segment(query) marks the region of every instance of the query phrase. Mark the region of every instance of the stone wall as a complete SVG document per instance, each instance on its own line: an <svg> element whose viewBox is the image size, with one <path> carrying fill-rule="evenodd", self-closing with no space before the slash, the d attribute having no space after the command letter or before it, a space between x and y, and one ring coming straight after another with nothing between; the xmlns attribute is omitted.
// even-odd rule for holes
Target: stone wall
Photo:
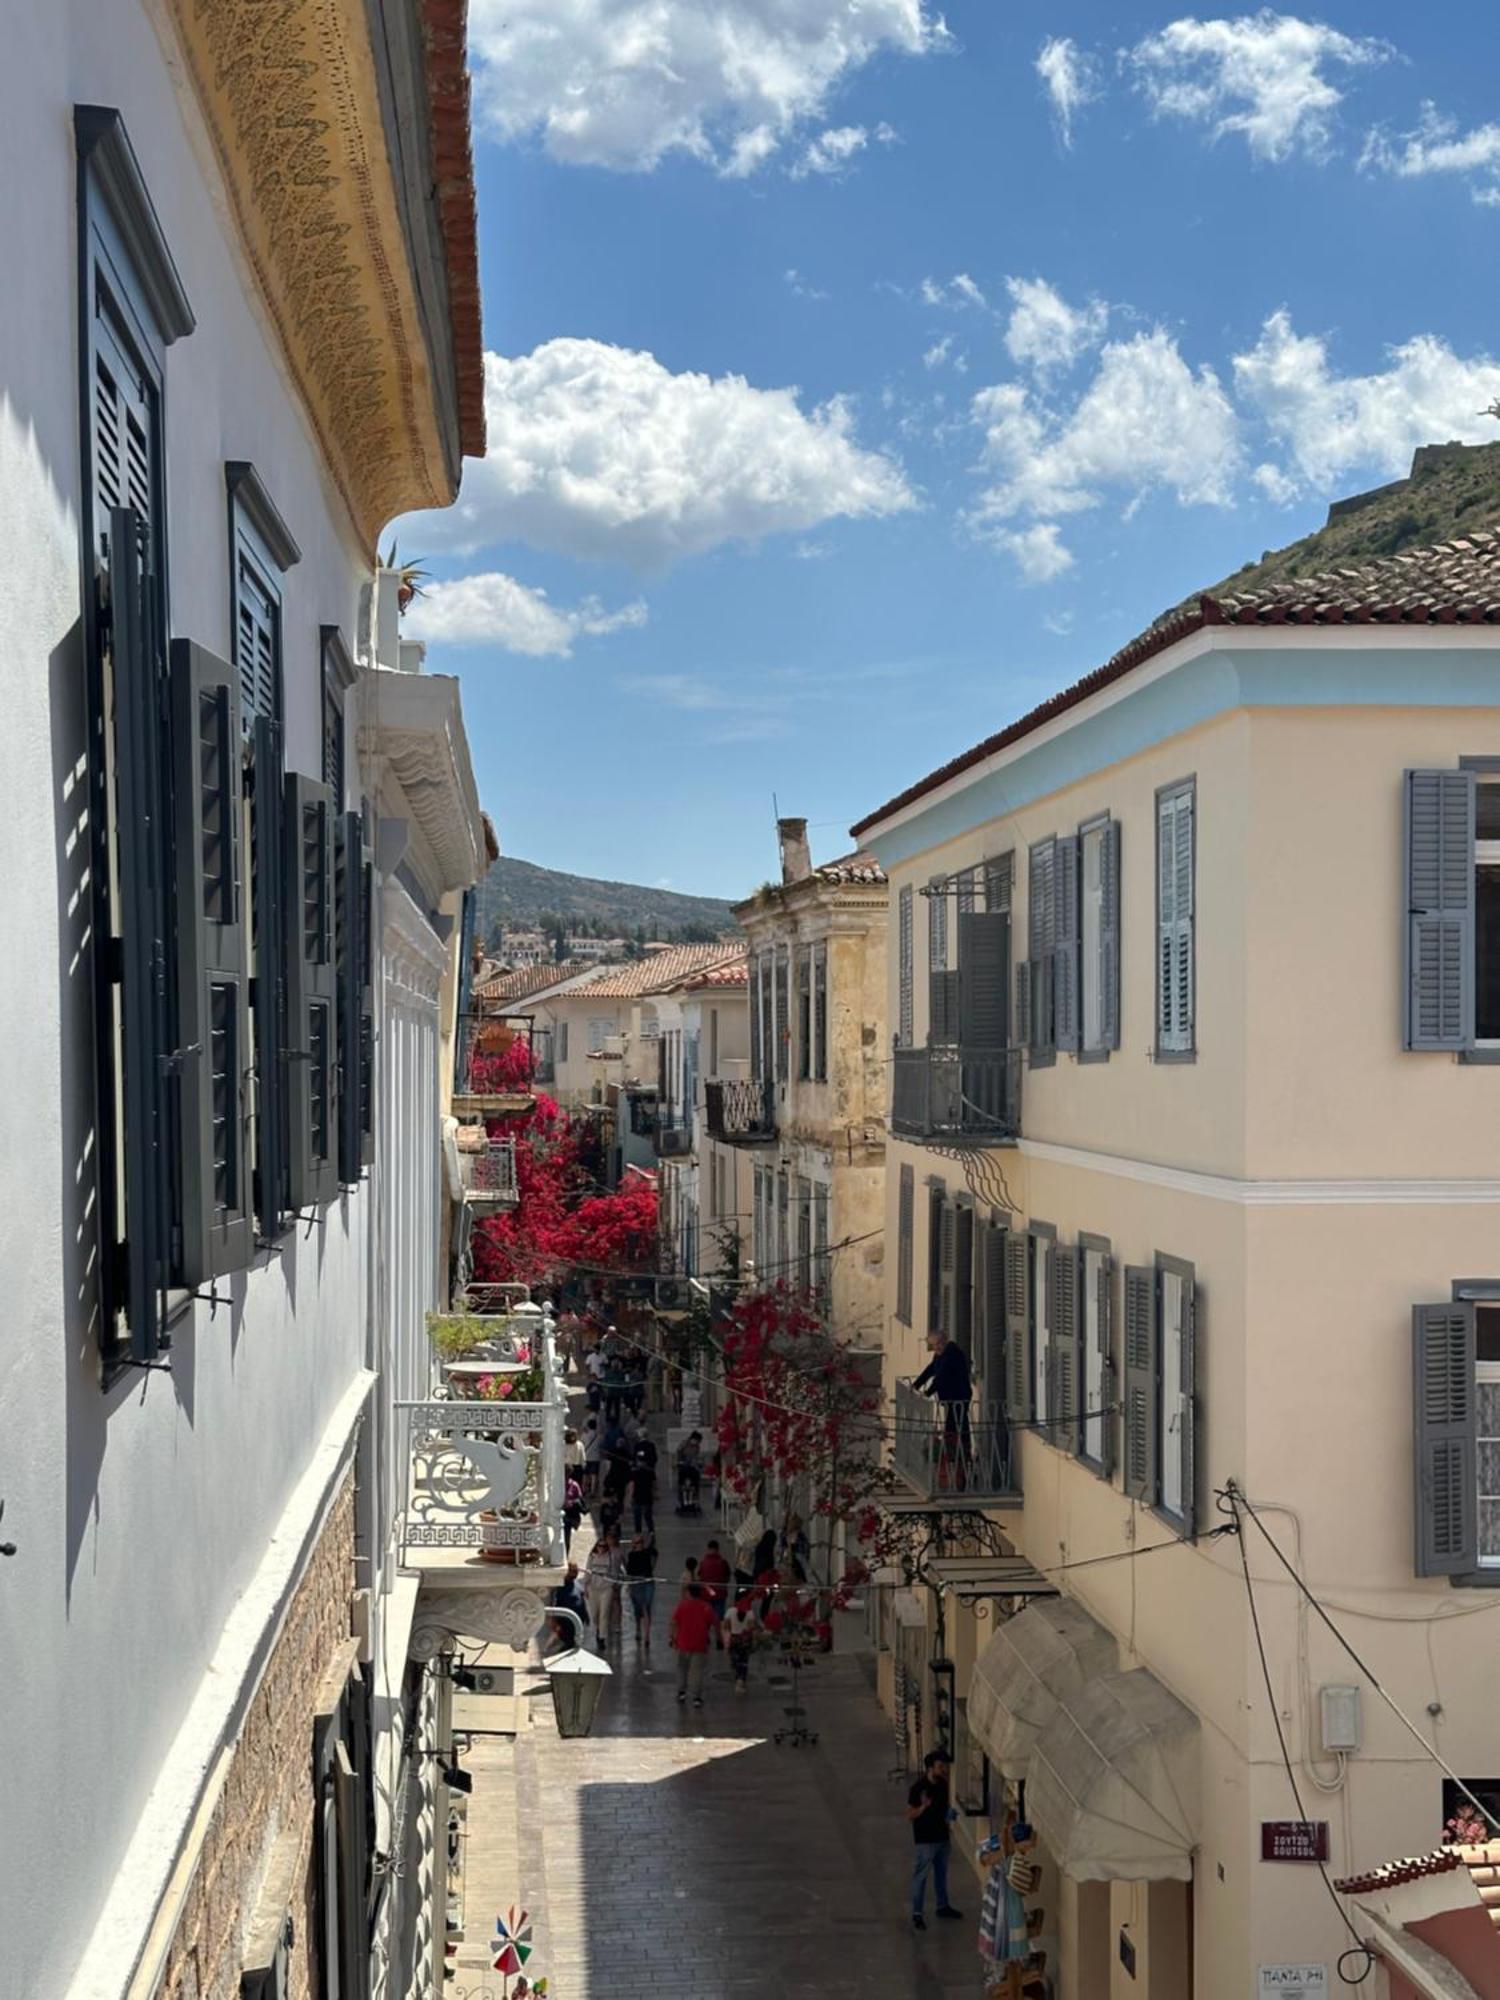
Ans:
<svg viewBox="0 0 1500 2000"><path fill-rule="evenodd" d="M317 1888L313 1838L315 1799L312 1763L312 1726L316 1695L337 1649L348 1638L350 1595L354 1585L354 1480L350 1473L333 1504L250 1707L201 1847L193 1880L187 1891L160 1990L163 2000L238 2000L243 1946L276 1850L283 1841L297 1841L289 1905L294 1927L287 1977L288 2000L312 2000L316 1992Z"/></svg>

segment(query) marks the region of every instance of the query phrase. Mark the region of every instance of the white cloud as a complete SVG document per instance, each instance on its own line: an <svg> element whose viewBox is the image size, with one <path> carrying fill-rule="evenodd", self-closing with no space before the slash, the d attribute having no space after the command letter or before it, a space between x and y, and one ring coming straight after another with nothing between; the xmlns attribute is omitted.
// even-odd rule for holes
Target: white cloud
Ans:
<svg viewBox="0 0 1500 2000"><path fill-rule="evenodd" d="M1041 619L1045 630L1056 636L1067 636L1072 632L1075 622L1075 612L1070 608L1046 615Z"/></svg>
<svg viewBox="0 0 1500 2000"><path fill-rule="evenodd" d="M1277 162L1299 151L1314 159L1326 155L1330 145L1332 118L1343 97L1328 73L1378 65L1393 54L1388 44L1264 8L1258 13L1230 19L1200 20L1186 16L1138 43L1127 55L1154 113L1209 125L1214 136L1241 132L1253 156Z"/></svg>
<svg viewBox="0 0 1500 2000"><path fill-rule="evenodd" d="M1483 205L1500 205L1500 124L1488 123L1463 132L1454 120L1439 113L1433 103L1423 103L1417 128L1394 139L1378 129L1369 135L1360 161L1361 168L1377 168L1403 179L1448 173L1468 180L1473 200Z"/></svg>
<svg viewBox="0 0 1500 2000"><path fill-rule="evenodd" d="M934 307L971 307L987 309L986 297L975 281L966 273L960 272L945 283L929 276L922 279L919 289L919 296L923 304Z"/></svg>
<svg viewBox="0 0 1500 2000"><path fill-rule="evenodd" d="M924 367L931 371L948 365L958 374L967 373L969 364L967 356L962 350L956 349L952 335L945 335L924 351L922 358Z"/></svg>
<svg viewBox="0 0 1500 2000"><path fill-rule="evenodd" d="M835 176L844 172L855 157L873 141L888 146L898 142L899 135L890 125L882 123L871 131L861 125L825 129L810 141L798 161L790 169L791 178L800 179L810 175Z"/></svg>
<svg viewBox="0 0 1500 2000"><path fill-rule="evenodd" d="M1296 480L1288 476L1283 469L1270 462L1262 462L1255 467L1251 475L1252 481L1274 505L1288 505L1298 494L1298 485Z"/></svg>
<svg viewBox="0 0 1500 2000"><path fill-rule="evenodd" d="M1006 284L1012 307L1004 338L1007 351L1016 364L1033 368L1039 376L1068 367L1084 352L1104 338L1109 309L1097 299L1081 309L1070 307L1046 280L1008 278Z"/></svg>
<svg viewBox="0 0 1500 2000"><path fill-rule="evenodd" d="M552 604L544 591L527 587L505 573L489 572L429 583L406 614L406 636L438 644L495 644L510 652L535 657L570 657L575 639L643 626L648 618L645 603L636 601L608 613L592 598L569 610Z"/></svg>
<svg viewBox="0 0 1500 2000"><path fill-rule="evenodd" d="M789 267L783 273L784 279L793 295L813 301L827 301L830 296L829 292L812 284L794 267Z"/></svg>
<svg viewBox="0 0 1500 2000"><path fill-rule="evenodd" d="M1055 522L1042 522L1019 531L999 530L993 539L1014 557L1024 580L1038 583L1051 581L1074 565L1074 557L1061 541L1059 528Z"/></svg>
<svg viewBox="0 0 1500 2000"><path fill-rule="evenodd" d="M1069 410L1058 413L1014 381L982 390L972 399L972 418L984 431L984 464L995 477L966 517L971 530L1014 554L1026 574L1040 580L1066 566L1068 554L1056 536L1057 518L1098 506L1110 491L1130 506L1155 489L1169 489L1182 504L1228 504L1240 459L1239 424L1215 372L1206 365L1194 373L1167 332L1159 329L1104 347L1093 379ZM1009 524L1026 515L1051 531L1036 537Z"/></svg>
<svg viewBox="0 0 1500 2000"><path fill-rule="evenodd" d="M1494 421L1479 413L1500 394L1500 365L1483 356L1460 358L1441 337L1423 332L1390 350L1386 368L1366 375L1340 376L1334 373L1324 338L1296 334L1286 311L1278 311L1266 321L1254 349L1233 359L1239 396L1255 408L1270 434L1289 453L1290 465L1283 477L1320 492L1329 491L1358 467L1389 476L1405 472L1415 446L1448 440L1491 441ZM1283 497L1273 483L1255 475L1273 498Z"/></svg>
<svg viewBox="0 0 1500 2000"><path fill-rule="evenodd" d="M1077 114L1098 96L1093 59L1079 48L1069 37L1047 39L1039 50L1034 67L1049 97L1060 140L1065 147L1071 147L1074 121Z"/></svg>
<svg viewBox="0 0 1500 2000"><path fill-rule="evenodd" d="M452 509L412 517L424 546L463 553L512 539L576 557L614 559L649 571L728 542L754 542L772 533L802 533L836 517L882 517L912 508L917 501L898 463L855 442L851 406L840 397L805 412L793 388L757 389L740 377L669 372L653 355L588 340L559 338L515 360L492 353L486 356L487 456L466 465L460 498Z"/></svg>
<svg viewBox="0 0 1500 2000"><path fill-rule="evenodd" d="M555 160L625 170L652 170L668 153L684 152L727 174L747 175L762 165L805 123L818 117L839 85L886 51L918 56L950 46L948 31L920 0L687 0L472 0L469 23L480 128L505 141L536 136Z"/></svg>

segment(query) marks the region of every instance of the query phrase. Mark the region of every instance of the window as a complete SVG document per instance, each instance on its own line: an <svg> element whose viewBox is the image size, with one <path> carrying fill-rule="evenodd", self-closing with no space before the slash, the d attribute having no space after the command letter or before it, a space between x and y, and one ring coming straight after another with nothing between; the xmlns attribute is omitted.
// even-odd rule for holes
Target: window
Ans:
<svg viewBox="0 0 1500 2000"><path fill-rule="evenodd" d="M752 1248L757 1280L763 1284L767 1279L768 1248L768 1206L767 1169L758 1165L754 1168L752 1191Z"/></svg>
<svg viewBox="0 0 1500 2000"><path fill-rule="evenodd" d="M945 877L934 877L927 887L929 968L928 977L928 1045L950 1045L956 1042L959 1032L957 1013L958 987L956 975L949 972L949 934L947 900L951 885Z"/></svg>
<svg viewBox="0 0 1500 2000"><path fill-rule="evenodd" d="M1198 1303L1193 1266L1178 1259L1158 1254L1155 1269L1129 1268L1125 1275L1125 1320L1124 1451L1126 1492L1167 1514L1191 1538L1196 1526L1197 1446L1196 1360Z"/></svg>
<svg viewBox="0 0 1500 2000"><path fill-rule="evenodd" d="M1051 1393L1052 1379L1052 1327L1051 1294L1053 1234L1048 1225L1032 1223L1028 1229L1030 1280L1029 1314L1032 1373L1031 1405L1036 1422L1044 1424L1057 1414Z"/></svg>
<svg viewBox="0 0 1500 2000"><path fill-rule="evenodd" d="M1102 1056L1119 1045L1119 873L1120 823L1107 818L1084 825L1079 835L1080 896L1079 900L1080 928L1078 961L1080 1049L1085 1055Z"/></svg>
<svg viewBox="0 0 1500 2000"><path fill-rule="evenodd" d="M298 1212L328 1203L337 1187L336 968L333 929L334 872L332 803L326 785L295 773L288 776L285 810L289 834L286 932L289 1138L288 1171L290 1207Z"/></svg>
<svg viewBox="0 0 1500 2000"><path fill-rule="evenodd" d="M749 1073L752 1080L761 1081L765 1076L762 1043L762 954L756 953L751 956L749 966L748 993Z"/></svg>
<svg viewBox="0 0 1500 2000"><path fill-rule="evenodd" d="M1157 793L1156 899L1157 903L1156 983L1156 1052L1159 1059L1192 1058L1195 1048L1195 782L1189 779Z"/></svg>
<svg viewBox="0 0 1500 2000"><path fill-rule="evenodd" d="M773 1278L777 1281L784 1281L789 1277L792 1260L792 1236L790 1216L790 1177L784 1168L776 1173L776 1230Z"/></svg>
<svg viewBox="0 0 1500 2000"><path fill-rule="evenodd" d="M813 1249L812 1190L810 1180L798 1176L796 1202L796 1284L802 1292L810 1291L813 1283Z"/></svg>
<svg viewBox="0 0 1500 2000"><path fill-rule="evenodd" d="M811 1070L813 1080L826 1082L828 1077L828 966L826 942L819 942L812 949L813 1021L813 1052Z"/></svg>
<svg viewBox="0 0 1500 2000"><path fill-rule="evenodd" d="M943 1250L944 1217L949 1214L945 1187L941 1180L933 1179L928 1182L928 1230L927 1253L928 1288L927 1330L931 1332L944 1328L946 1303L943 1278L944 1269ZM949 1263L951 1269L951 1240L949 1246Z"/></svg>
<svg viewBox="0 0 1500 2000"><path fill-rule="evenodd" d="M775 1075L778 1082L784 1083L789 1080L791 1048L790 965L790 945L780 945L775 950Z"/></svg>
<svg viewBox="0 0 1500 2000"><path fill-rule="evenodd" d="M1415 1569L1420 1576L1448 1575L1458 1580L1500 1584L1500 1279L1455 1282L1450 1302L1413 1308L1414 1387Z"/></svg>
<svg viewBox="0 0 1500 2000"><path fill-rule="evenodd" d="M952 1207L953 1260L951 1313L945 1329L968 1358L974 1358L974 1211L971 1199L960 1196Z"/></svg>
<svg viewBox="0 0 1500 2000"><path fill-rule="evenodd" d="M83 581L96 1113L92 1173L99 1241L100 1337L107 1369L126 1359L149 1361L164 1347L168 1295L210 1251L215 1204L239 1202L238 1154L227 1123L214 1133L214 1104L228 1121L235 1111L212 1067L232 1062L242 968L210 965L234 890L232 857L220 846L233 796L227 772L217 763L226 717L207 677L211 714L174 683L168 659L167 529L163 472L166 349L194 323L118 111L80 106L75 113L80 213L80 432L84 441L85 573ZM202 728L212 768L181 804L190 824L179 829L175 794L193 759L184 730ZM191 1049L182 1038L184 999L201 1042ZM185 1230L185 1200L203 1204ZM207 832L195 823L206 806Z"/></svg>
<svg viewBox="0 0 1500 2000"><path fill-rule="evenodd" d="M283 711L282 577L300 561L300 551L251 463L236 460L225 463L229 504L230 570L232 585L231 624L243 722L248 733L261 715L280 722Z"/></svg>
<svg viewBox="0 0 1500 2000"><path fill-rule="evenodd" d="M1408 771L1405 776L1407 1000L1405 1046L1412 1049L1455 1050L1485 1061L1500 1061L1500 763L1491 758L1462 759L1460 769Z"/></svg>
<svg viewBox="0 0 1500 2000"><path fill-rule="evenodd" d="M913 963L914 941L914 890L910 884L900 889L898 903L898 1046L911 1047L914 1041Z"/></svg>
<svg viewBox="0 0 1500 2000"><path fill-rule="evenodd" d="M1106 1414L1113 1399L1113 1365L1111 1355L1112 1263L1108 1241L1096 1237L1080 1235L1079 1310L1082 1392L1079 1455L1107 1478L1113 1471L1113 1417Z"/></svg>
<svg viewBox="0 0 1500 2000"><path fill-rule="evenodd" d="M1033 845L1028 852L1028 931L1027 968L1024 984L1028 1042L1033 1067L1049 1064L1055 1055L1055 948L1057 908L1057 841L1050 837Z"/></svg>
<svg viewBox="0 0 1500 2000"><path fill-rule="evenodd" d="M556 1030L556 1059L559 1064L566 1063L568 1059L569 1025L568 1020L564 1019L558 1022Z"/></svg>
<svg viewBox="0 0 1500 2000"><path fill-rule="evenodd" d="M719 1010L715 1007L709 1010L709 1048L708 1075L716 1078L719 1074Z"/></svg>
<svg viewBox="0 0 1500 2000"><path fill-rule="evenodd" d="M588 1053L595 1054L602 1052L605 1042L615 1031L615 1021L613 1017L590 1017L587 1026L587 1043Z"/></svg>
<svg viewBox="0 0 1500 2000"><path fill-rule="evenodd" d="M895 1317L909 1327L912 1323L914 1192L914 1169L910 1163L902 1163L899 1173L896 1285Z"/></svg>
<svg viewBox="0 0 1500 2000"><path fill-rule="evenodd" d="M337 627L321 627L323 664L322 693L322 744L321 779L329 789L335 811L340 813L345 807L346 758L345 695L354 678L355 668Z"/></svg>
<svg viewBox="0 0 1500 2000"><path fill-rule="evenodd" d="M797 1075L800 1080L809 1080L813 1074L813 1046L812 947L804 944L796 947L797 1029Z"/></svg>

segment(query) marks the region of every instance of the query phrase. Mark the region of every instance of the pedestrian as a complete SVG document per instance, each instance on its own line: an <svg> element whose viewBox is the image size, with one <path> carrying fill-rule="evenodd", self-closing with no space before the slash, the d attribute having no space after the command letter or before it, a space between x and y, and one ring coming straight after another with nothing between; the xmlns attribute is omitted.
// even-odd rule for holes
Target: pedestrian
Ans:
<svg viewBox="0 0 1500 2000"><path fill-rule="evenodd" d="M605 1369L605 1359L600 1345L595 1344L585 1356L584 1366L587 1379L587 1405L591 1412L597 1412L600 1408L603 1396L602 1381Z"/></svg>
<svg viewBox="0 0 1500 2000"><path fill-rule="evenodd" d="M591 1500L598 1496L602 1445L602 1435L597 1417L589 1417L583 1442L584 1466L584 1475L581 1483L586 1497Z"/></svg>
<svg viewBox="0 0 1500 2000"><path fill-rule="evenodd" d="M788 1514L780 1539L778 1554L789 1562L805 1565L810 1555L810 1544L800 1516L794 1512Z"/></svg>
<svg viewBox="0 0 1500 2000"><path fill-rule="evenodd" d="M970 1425L971 1374L969 1360L963 1349L939 1328L928 1333L927 1342L932 1359L911 1384L913 1389L928 1394L940 1403L943 1413L943 1438L936 1468L938 1485L945 1489L963 1489L969 1485L972 1466L972 1437Z"/></svg>
<svg viewBox="0 0 1500 2000"><path fill-rule="evenodd" d="M753 1601L748 1595L741 1594L724 1616L721 1630L727 1643L736 1693L742 1697L746 1691L749 1665L757 1630Z"/></svg>
<svg viewBox="0 0 1500 2000"><path fill-rule="evenodd" d="M722 1554L717 1540L711 1538L699 1566L698 1580L706 1589L710 1609L714 1619L716 1643L723 1644L716 1627L724 1615L731 1576L729 1564Z"/></svg>
<svg viewBox="0 0 1500 2000"><path fill-rule="evenodd" d="M933 1750L926 1755L922 1773L909 1790L906 1817L912 1825L915 1851L911 1882L911 1923L918 1932L926 1929L924 1910L928 1875L933 1878L937 1917L958 1920L962 1913L950 1904L947 1877L950 1843L950 1823L957 1815L949 1803L948 1758L944 1750Z"/></svg>
<svg viewBox="0 0 1500 2000"><path fill-rule="evenodd" d="M585 1629L591 1620L584 1590L579 1581L578 1564L568 1561L564 1581L549 1594L549 1605L573 1612L580 1620ZM551 1633L567 1648L580 1647L583 1643L583 1632L574 1628L567 1619L551 1620Z"/></svg>
<svg viewBox="0 0 1500 2000"><path fill-rule="evenodd" d="M654 1540L637 1531L625 1559L625 1569L634 1622L636 1644L649 1651L651 1643L652 1613L656 1588L656 1573L657 1552Z"/></svg>
<svg viewBox="0 0 1500 2000"><path fill-rule="evenodd" d="M751 1576L758 1581L764 1575L775 1570L777 1537L773 1529L767 1528L760 1537L751 1560Z"/></svg>
<svg viewBox="0 0 1500 2000"><path fill-rule="evenodd" d="M688 1589L697 1584L699 1564L698 1558L689 1556L686 1560L680 1582L680 1590L685 1595Z"/></svg>
<svg viewBox="0 0 1500 2000"><path fill-rule="evenodd" d="M638 1447L631 1470L631 1490L635 1531L639 1534L643 1529L654 1534L654 1502L656 1475L654 1462Z"/></svg>
<svg viewBox="0 0 1500 2000"><path fill-rule="evenodd" d="M566 1558L570 1553L572 1538L581 1521L583 1509L583 1497L580 1482L570 1473L566 1480L562 1517Z"/></svg>
<svg viewBox="0 0 1500 2000"><path fill-rule="evenodd" d="M701 1466L702 1433L694 1429L679 1445L677 1457L677 1510L679 1514L697 1512L702 1475Z"/></svg>
<svg viewBox="0 0 1500 2000"><path fill-rule="evenodd" d="M630 1442L624 1429L617 1420L611 1423L607 1422L602 1444L602 1461L604 1468L604 1488L606 1492L623 1503L629 1485L631 1465Z"/></svg>
<svg viewBox="0 0 1500 2000"><path fill-rule="evenodd" d="M601 1650L611 1643L617 1643L620 1635L621 1615L620 1601L623 1567L616 1531L611 1527L603 1533L589 1554L587 1566L587 1587L588 1607Z"/></svg>
<svg viewBox="0 0 1500 2000"><path fill-rule="evenodd" d="M713 1621L702 1587L692 1583L673 1611L671 1625L671 1644L677 1655L678 1677L677 1702L683 1705L691 1695L694 1708L702 1708L705 1667Z"/></svg>
<svg viewBox="0 0 1500 2000"><path fill-rule="evenodd" d="M581 1489L586 1485L585 1477L586 1457L583 1439L575 1429L569 1428L565 1433L564 1465L567 1474L577 1479Z"/></svg>

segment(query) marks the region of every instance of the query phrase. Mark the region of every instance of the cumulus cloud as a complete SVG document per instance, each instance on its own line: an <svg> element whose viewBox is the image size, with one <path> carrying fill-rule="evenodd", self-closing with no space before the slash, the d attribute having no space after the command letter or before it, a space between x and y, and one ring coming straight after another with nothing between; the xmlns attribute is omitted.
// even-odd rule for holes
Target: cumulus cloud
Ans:
<svg viewBox="0 0 1500 2000"><path fill-rule="evenodd" d="M639 600L609 612L592 598L571 609L555 606L543 591L526 586L504 573L488 572L429 583L405 616L407 636L438 644L492 644L514 653L534 657L571 657L574 641L583 636L598 636L646 624L647 607Z"/></svg>
<svg viewBox="0 0 1500 2000"><path fill-rule="evenodd" d="M997 530L991 539L1014 557L1022 577L1029 582L1049 582L1073 566L1074 557L1061 541L1059 526L1054 522L1041 522L1020 530Z"/></svg>
<svg viewBox="0 0 1500 2000"><path fill-rule="evenodd" d="M517 358L486 356L487 456L466 466L459 500L453 509L414 517L413 531L428 548L464 553L512 539L583 559L614 559L650 572L728 542L755 542L772 533L802 533L836 517L884 517L917 504L898 462L856 443L851 406L840 397L805 411L794 388L754 388L741 377L669 372L653 355L588 340L559 338Z"/></svg>
<svg viewBox="0 0 1500 2000"><path fill-rule="evenodd" d="M1379 170L1404 178L1448 174L1467 181L1473 200L1484 205L1500 205L1500 124L1488 123L1464 132L1452 118L1442 115L1432 102L1423 105L1417 129L1394 138L1377 129L1368 136L1360 163L1362 168Z"/></svg>
<svg viewBox="0 0 1500 2000"><path fill-rule="evenodd" d="M1489 441L1494 420L1478 414L1500 394L1500 365L1485 356L1459 357L1443 338L1423 332L1389 351L1388 366L1371 374L1338 376L1330 361L1327 342L1318 335L1298 335L1284 309L1267 318L1255 348L1234 358L1235 381L1240 397L1255 408L1270 434L1288 453L1288 468L1265 467L1254 476L1273 499L1284 498L1294 485L1326 493L1356 468L1393 476L1406 471L1414 447L1439 440Z"/></svg>
<svg viewBox="0 0 1500 2000"><path fill-rule="evenodd" d="M480 128L503 141L535 137L560 162L648 172L670 153L683 152L728 175L749 175L762 166L804 125L820 116L837 87L872 59L889 51L917 57L950 45L947 29L919 0L670 0L471 0L469 27Z"/></svg>
<svg viewBox="0 0 1500 2000"><path fill-rule="evenodd" d="M1048 96L1060 140L1064 147L1071 147L1074 120L1078 113L1098 96L1095 63L1070 37L1056 37L1044 41L1036 58L1034 68Z"/></svg>
<svg viewBox="0 0 1500 2000"><path fill-rule="evenodd" d="M1107 306L1096 300L1081 308L1072 308L1046 280L1009 278L1005 283L1012 307L1004 336L1006 350L1018 365L1031 367L1040 376L1071 366L1083 353L1103 339L1108 317Z"/></svg>
<svg viewBox="0 0 1500 2000"><path fill-rule="evenodd" d="M1137 44L1126 57L1154 113L1208 125L1214 137L1242 133L1254 157L1281 162L1297 151L1316 159L1329 152L1333 116L1343 97L1329 75L1376 65L1391 57L1390 45L1375 39L1351 36L1324 24L1263 10L1253 15L1207 21L1185 16Z"/></svg>
<svg viewBox="0 0 1500 2000"><path fill-rule="evenodd" d="M813 138L790 170L792 179L800 179L812 175L831 177L843 173L855 157L873 142L886 146L897 143L899 136L890 125L883 123L870 130L860 125L826 129Z"/></svg>
<svg viewBox="0 0 1500 2000"><path fill-rule="evenodd" d="M1104 347L1094 377L1069 409L1057 411L1019 383L1001 383L976 393L970 412L984 434L983 464L994 477L967 516L972 531L1013 553L1025 573L1040 580L1063 569L1070 559L1055 530L1059 518L1095 507L1111 492L1132 506L1152 490L1167 489L1183 504L1228 504L1240 459L1239 422L1212 368L1191 369L1171 336L1159 329ZM1038 537L1011 524L1025 516L1052 532Z"/></svg>
<svg viewBox="0 0 1500 2000"><path fill-rule="evenodd" d="M956 348L953 335L945 335L924 351L922 358L924 367L930 371L949 366L958 374L967 373L969 364L967 354Z"/></svg>
<svg viewBox="0 0 1500 2000"><path fill-rule="evenodd" d="M956 274L946 283L929 276L922 279L919 289L920 301L927 306L956 308L969 307L987 309L987 299L978 284L966 273Z"/></svg>

